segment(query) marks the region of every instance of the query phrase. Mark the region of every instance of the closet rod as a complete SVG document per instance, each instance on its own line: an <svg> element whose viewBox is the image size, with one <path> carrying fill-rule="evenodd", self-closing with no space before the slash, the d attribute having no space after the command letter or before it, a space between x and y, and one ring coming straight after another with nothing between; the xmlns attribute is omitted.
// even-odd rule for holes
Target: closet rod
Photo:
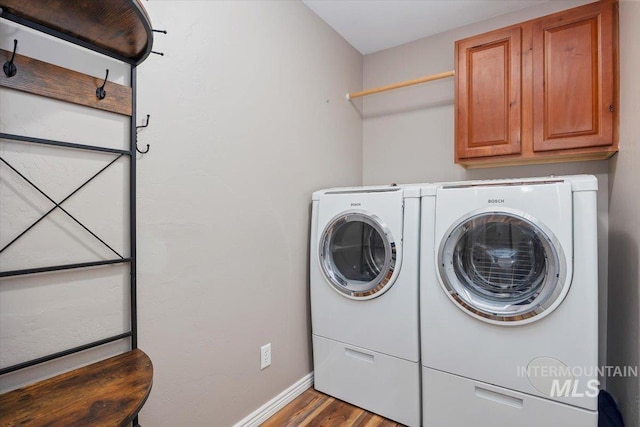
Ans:
<svg viewBox="0 0 640 427"><path fill-rule="evenodd" d="M346 96L347 100L382 92L395 89L409 86L445 78L454 76L455 72L453 71L449 71L419 78L396 83L352 93L347 93Z"/></svg>

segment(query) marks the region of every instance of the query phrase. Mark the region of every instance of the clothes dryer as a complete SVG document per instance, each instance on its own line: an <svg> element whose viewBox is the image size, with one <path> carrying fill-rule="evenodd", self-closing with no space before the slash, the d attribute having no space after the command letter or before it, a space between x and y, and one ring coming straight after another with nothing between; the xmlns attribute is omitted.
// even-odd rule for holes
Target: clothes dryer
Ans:
<svg viewBox="0 0 640 427"><path fill-rule="evenodd" d="M433 197L422 198L422 212L436 211L435 216L423 215L421 229L421 350L423 370L423 422L425 426L491 426L499 424L525 426L552 425L592 427L597 426L598 304L596 178L592 176L567 176L514 180L478 181L441 184ZM453 412L452 407L466 408Z"/></svg>
<svg viewBox="0 0 640 427"><path fill-rule="evenodd" d="M315 389L409 426L420 426L420 372L418 271L419 265L420 186L387 186L376 187L339 188L314 192L313 197L310 260L310 296L311 302Z"/></svg>

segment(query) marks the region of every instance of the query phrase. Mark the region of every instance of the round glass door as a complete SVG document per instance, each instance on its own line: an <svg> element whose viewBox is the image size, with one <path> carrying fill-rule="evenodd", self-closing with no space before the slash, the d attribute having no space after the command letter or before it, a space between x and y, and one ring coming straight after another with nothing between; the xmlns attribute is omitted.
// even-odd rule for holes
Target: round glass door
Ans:
<svg viewBox="0 0 640 427"><path fill-rule="evenodd" d="M557 300L567 293L562 291L565 284L566 268L564 253L553 234L531 218L506 212L489 212L472 216L461 221L449 230L439 249L439 270L445 289L456 303L464 310L481 318L496 321L514 322L530 319L543 313L547 314Z"/></svg>
<svg viewBox="0 0 640 427"><path fill-rule="evenodd" d="M359 212L348 212L333 219L325 229L320 240L320 262L323 273L333 288L346 296L365 299L373 298L379 296L392 285L392 278L396 262L396 245L390 232L384 224L375 216Z"/></svg>

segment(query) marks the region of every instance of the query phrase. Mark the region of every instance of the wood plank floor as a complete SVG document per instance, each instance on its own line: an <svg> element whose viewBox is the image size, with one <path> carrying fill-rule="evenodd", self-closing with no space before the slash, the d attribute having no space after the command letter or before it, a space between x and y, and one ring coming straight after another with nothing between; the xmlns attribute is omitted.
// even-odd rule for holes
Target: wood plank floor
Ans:
<svg viewBox="0 0 640 427"><path fill-rule="evenodd" d="M310 388L262 424L261 427L403 427L403 425L386 419L324 394Z"/></svg>

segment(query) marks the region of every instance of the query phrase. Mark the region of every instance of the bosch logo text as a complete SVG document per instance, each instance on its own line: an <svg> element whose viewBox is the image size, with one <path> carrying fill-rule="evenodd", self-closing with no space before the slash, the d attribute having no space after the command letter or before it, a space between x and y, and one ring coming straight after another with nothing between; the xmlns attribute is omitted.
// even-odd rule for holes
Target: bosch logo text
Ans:
<svg viewBox="0 0 640 427"><path fill-rule="evenodd" d="M488 199L488 203L491 204L501 204L505 202L504 199Z"/></svg>

